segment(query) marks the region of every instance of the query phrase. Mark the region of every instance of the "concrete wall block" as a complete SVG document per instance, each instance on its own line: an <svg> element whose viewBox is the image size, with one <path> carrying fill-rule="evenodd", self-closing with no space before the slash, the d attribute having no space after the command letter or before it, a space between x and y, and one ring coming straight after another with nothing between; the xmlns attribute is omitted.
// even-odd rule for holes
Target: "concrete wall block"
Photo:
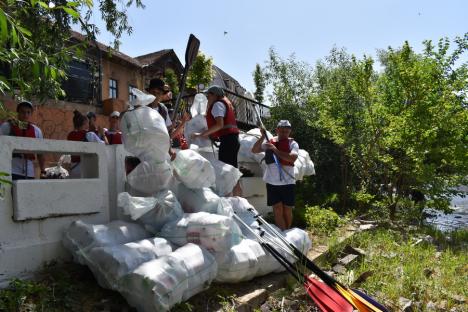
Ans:
<svg viewBox="0 0 468 312"><path fill-rule="evenodd" d="M60 217L64 216L97 213L107 209L107 193L98 191L103 188L100 179L71 179L69 180L20 180L14 182L13 192L14 220L19 221L52 217Z"/></svg>
<svg viewBox="0 0 468 312"><path fill-rule="evenodd" d="M39 269L45 262L69 256L61 243L63 231L71 222L79 219L89 223L106 223L110 222L109 199L117 194L109 194L109 169L107 165L108 157L105 146L100 144L79 142L22 138L6 136L0 136L0 172L11 172L12 152L31 152L64 154L73 153L86 154L83 158L83 166L95 171L93 179L59 180L42 180L16 181L11 185L1 184L0 209L0 286L5 285L10 278L26 276L35 270ZM76 213L87 213L79 215L69 216Z"/></svg>

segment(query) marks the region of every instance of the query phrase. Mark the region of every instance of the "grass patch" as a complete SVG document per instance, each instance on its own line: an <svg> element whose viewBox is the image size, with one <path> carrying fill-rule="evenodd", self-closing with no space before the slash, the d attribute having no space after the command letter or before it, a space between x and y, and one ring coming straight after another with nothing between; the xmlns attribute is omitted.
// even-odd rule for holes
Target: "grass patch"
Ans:
<svg viewBox="0 0 468 312"><path fill-rule="evenodd" d="M104 289L98 286L92 274L87 267L71 263L60 264L52 263L47 265L39 272L34 280L24 280L14 279L10 282L8 287L0 290L0 311L48 311L56 312L61 311L99 311L103 310L122 311L133 311L119 293Z"/></svg>
<svg viewBox="0 0 468 312"><path fill-rule="evenodd" d="M367 254L362 260L349 267L347 273L339 278L346 283L366 272L374 272L359 287L364 289L378 298L390 302L393 307L397 306L400 297L407 298L418 304L424 312L428 304L442 306L448 310L455 308L459 311L464 311L468 310L466 303L460 298L467 298L468 292L468 262L467 243L468 231L462 230L448 234L440 232L430 228L379 228L375 230L357 233L347 241L347 244L364 250ZM339 250L334 252L338 256Z"/></svg>

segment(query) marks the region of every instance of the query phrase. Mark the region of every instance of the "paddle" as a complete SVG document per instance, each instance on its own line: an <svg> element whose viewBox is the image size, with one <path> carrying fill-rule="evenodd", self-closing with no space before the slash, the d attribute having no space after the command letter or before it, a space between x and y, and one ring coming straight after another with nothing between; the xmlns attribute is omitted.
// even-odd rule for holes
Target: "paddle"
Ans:
<svg viewBox="0 0 468 312"><path fill-rule="evenodd" d="M254 110L257 118L259 122L261 127L265 132L265 134L267 141L270 141L270 138L268 138L268 134L261 118L256 106L254 106ZM283 180L283 172L282 167L276 155L277 154L272 153L273 158L278 169L280 177L280 180Z"/></svg>
<svg viewBox="0 0 468 312"><path fill-rule="evenodd" d="M180 85L179 91L173 113L171 117L175 124L177 114L179 107L180 102L182 95L185 90L185 84L188 72L196 57L198 53L200 42L193 34L190 34L185 54L185 65Z"/></svg>
<svg viewBox="0 0 468 312"><path fill-rule="evenodd" d="M297 267L296 267L280 253L267 242L257 233L251 228L236 214L233 214L234 218L254 235L261 246L273 256L294 278L304 285L306 291L309 296L317 305L322 311L329 312L352 312L352 306L345 300L341 296L337 294L335 290L329 286L323 283L313 279L306 275L299 272Z"/></svg>
<svg viewBox="0 0 468 312"><path fill-rule="evenodd" d="M285 239L285 237L263 219L260 215L256 214L252 208L249 208L248 211L252 212L260 225L264 226L276 237L280 239L282 243L289 247L298 260L306 266L310 270L313 272L328 285L333 288L338 292L359 311L384 312L388 311L386 307L377 302L376 300L360 291L349 288L339 282L322 270L316 265L304 254L291 243Z"/></svg>

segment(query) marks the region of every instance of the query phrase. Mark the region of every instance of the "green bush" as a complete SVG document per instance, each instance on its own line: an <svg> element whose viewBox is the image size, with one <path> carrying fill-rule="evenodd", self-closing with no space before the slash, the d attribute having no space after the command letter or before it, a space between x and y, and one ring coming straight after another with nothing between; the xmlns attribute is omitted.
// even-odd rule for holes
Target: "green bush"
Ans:
<svg viewBox="0 0 468 312"><path fill-rule="evenodd" d="M322 208L319 206L307 206L306 209L305 217L308 229L314 234L321 235L329 235L333 233L337 227L344 225L345 221L335 212L330 208Z"/></svg>

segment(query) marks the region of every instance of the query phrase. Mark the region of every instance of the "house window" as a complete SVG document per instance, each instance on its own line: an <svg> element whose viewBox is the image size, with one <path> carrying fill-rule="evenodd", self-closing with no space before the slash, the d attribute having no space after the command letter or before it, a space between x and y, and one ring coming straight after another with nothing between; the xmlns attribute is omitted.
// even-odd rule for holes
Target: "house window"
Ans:
<svg viewBox="0 0 468 312"><path fill-rule="evenodd" d="M117 80L111 79L109 79L109 97L112 98L117 98L118 96L118 87Z"/></svg>
<svg viewBox="0 0 468 312"><path fill-rule="evenodd" d="M131 101L135 99L136 99L136 95L133 94L132 91L133 88L137 88L134 86L129 84L128 89L128 93L129 95L128 100Z"/></svg>
<svg viewBox="0 0 468 312"><path fill-rule="evenodd" d="M85 103L89 103L94 100L93 92L94 86L92 72L90 66L87 62L77 59L73 59L68 63L68 67L66 72L68 79L64 80L61 84L62 89L65 91L65 95L64 99L71 102Z"/></svg>

